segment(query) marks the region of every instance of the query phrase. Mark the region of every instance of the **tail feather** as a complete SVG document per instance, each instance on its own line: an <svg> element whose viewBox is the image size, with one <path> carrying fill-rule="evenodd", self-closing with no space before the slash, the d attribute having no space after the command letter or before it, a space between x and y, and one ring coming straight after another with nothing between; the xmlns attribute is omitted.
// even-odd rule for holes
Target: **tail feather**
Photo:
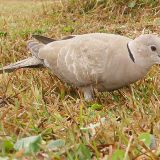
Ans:
<svg viewBox="0 0 160 160"><path fill-rule="evenodd" d="M29 40L27 44L27 48L29 49L32 54L32 56L34 56L38 58L39 58L38 55L40 48L41 48L45 45L33 40Z"/></svg>
<svg viewBox="0 0 160 160"><path fill-rule="evenodd" d="M15 70L22 68L34 68L41 67L43 66L43 62L39 59L38 59L35 57L29 57L29 58L19 61L13 64L11 64L2 68L0 68L0 74L4 72L8 72L9 73L14 71Z"/></svg>
<svg viewBox="0 0 160 160"><path fill-rule="evenodd" d="M46 44L43 44L33 40L29 40L27 46L30 51L31 51L32 55L33 56L26 59L19 61L13 64L7 65L9 66L5 66L2 68L0 68L0 74L4 72L8 72L8 73L21 68L32 68L43 67L43 60L41 60L38 56L38 55L40 48L41 48Z"/></svg>

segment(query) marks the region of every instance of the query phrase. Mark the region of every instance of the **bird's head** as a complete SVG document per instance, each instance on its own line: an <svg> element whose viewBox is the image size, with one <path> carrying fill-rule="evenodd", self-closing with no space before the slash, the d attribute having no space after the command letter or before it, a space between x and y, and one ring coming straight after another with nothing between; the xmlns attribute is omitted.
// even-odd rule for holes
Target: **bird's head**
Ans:
<svg viewBox="0 0 160 160"><path fill-rule="evenodd" d="M148 34L143 34L145 35L141 35L128 43L129 49L133 55L135 62L136 63L140 65L148 68L155 64L160 64L160 37L156 36L158 35Z"/></svg>

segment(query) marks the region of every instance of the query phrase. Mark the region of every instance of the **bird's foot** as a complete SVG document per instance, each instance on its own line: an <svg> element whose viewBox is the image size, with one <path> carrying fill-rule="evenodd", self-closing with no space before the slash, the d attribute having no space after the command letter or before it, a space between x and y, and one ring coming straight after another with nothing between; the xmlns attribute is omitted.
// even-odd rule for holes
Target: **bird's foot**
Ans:
<svg viewBox="0 0 160 160"><path fill-rule="evenodd" d="M84 94L84 97L85 101L93 101L94 99L94 91L92 86L86 86L88 87L83 87L82 90Z"/></svg>

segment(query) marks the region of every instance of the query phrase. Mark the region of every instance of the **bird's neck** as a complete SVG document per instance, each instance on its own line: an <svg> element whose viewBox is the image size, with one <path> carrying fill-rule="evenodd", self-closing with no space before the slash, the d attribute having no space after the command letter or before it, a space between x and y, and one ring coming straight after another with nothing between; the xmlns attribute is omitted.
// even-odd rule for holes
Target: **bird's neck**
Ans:
<svg viewBox="0 0 160 160"><path fill-rule="evenodd" d="M143 54L147 51L145 51L145 47L144 49L140 44L138 44L133 41L132 41L128 43L127 46L129 56L133 63L140 68L142 68L140 69L145 71L143 72L147 71L146 72L151 68L153 64L151 60L150 61L150 57L146 56L143 56L147 54Z"/></svg>
<svg viewBox="0 0 160 160"><path fill-rule="evenodd" d="M144 77L148 72L152 66L151 62L150 64L150 59L146 57L141 56L141 47L136 44L135 43L131 41L131 42L128 43L127 46L129 57L130 59L128 65L128 70L131 70L126 72L128 72L128 76L133 80L133 82L138 80ZM131 71L133 72L130 72Z"/></svg>

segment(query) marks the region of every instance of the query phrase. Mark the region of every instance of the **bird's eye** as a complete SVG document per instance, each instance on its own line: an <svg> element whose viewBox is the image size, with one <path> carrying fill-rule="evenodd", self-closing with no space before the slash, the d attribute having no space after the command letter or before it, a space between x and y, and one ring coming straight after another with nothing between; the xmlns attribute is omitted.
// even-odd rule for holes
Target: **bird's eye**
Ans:
<svg viewBox="0 0 160 160"><path fill-rule="evenodd" d="M157 50L155 46L151 46L151 50L154 51L156 51Z"/></svg>

